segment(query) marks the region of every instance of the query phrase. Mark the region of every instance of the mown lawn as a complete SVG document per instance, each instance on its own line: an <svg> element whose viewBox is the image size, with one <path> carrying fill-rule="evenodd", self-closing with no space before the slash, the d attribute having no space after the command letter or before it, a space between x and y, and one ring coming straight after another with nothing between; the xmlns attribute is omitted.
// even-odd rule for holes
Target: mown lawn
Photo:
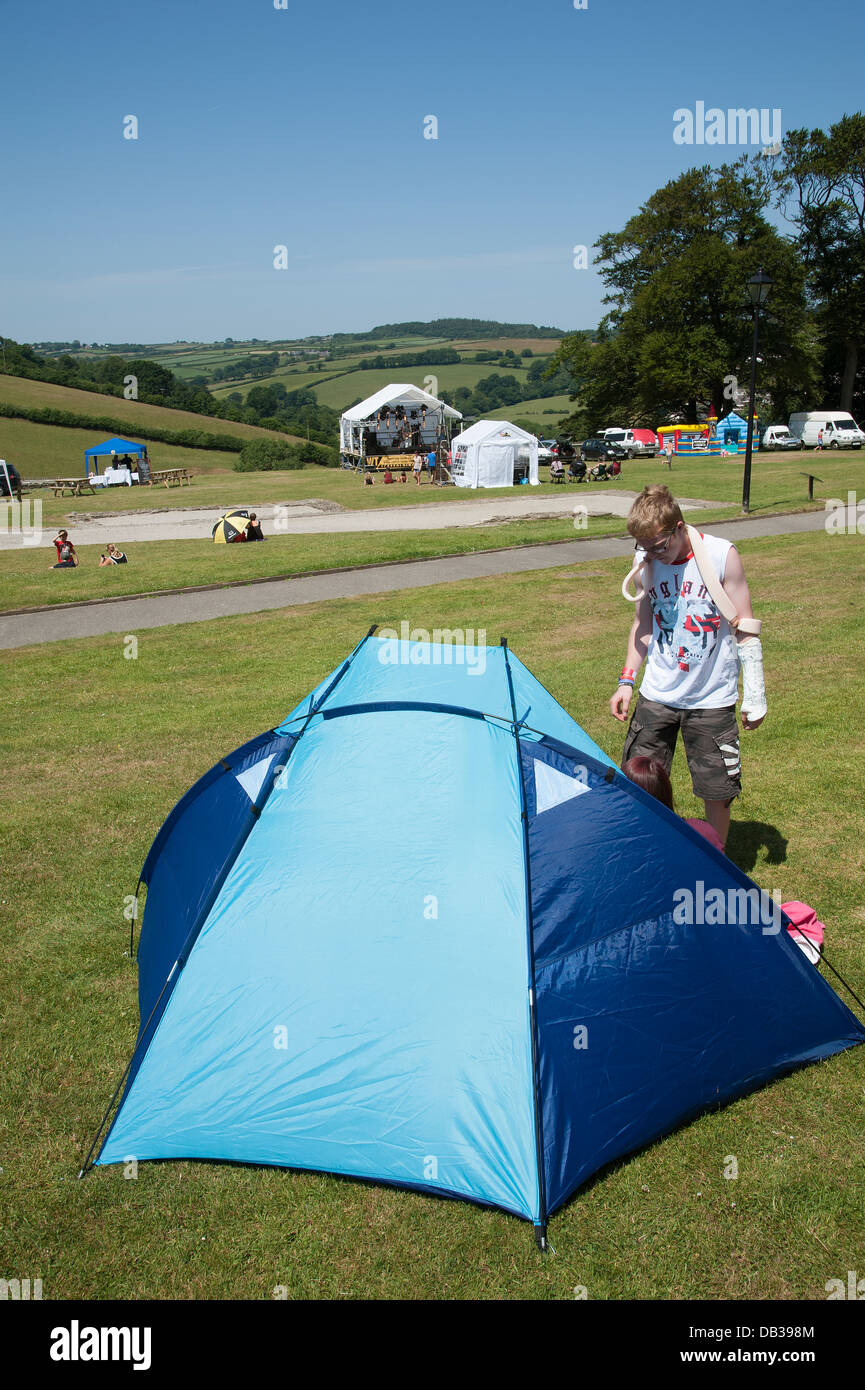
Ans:
<svg viewBox="0 0 865 1390"><path fill-rule="evenodd" d="M152 839L174 802L219 756L276 722L346 654L371 624L485 628L491 644L506 634L513 649L610 755L619 756L623 734L606 709L624 651L629 614L619 594L623 564L613 561L143 632L136 660L125 660L121 635L1 654L6 832L0 926L4 1053L0 1082L0 1266L5 1276L43 1278L45 1298L269 1299L278 1284L293 1298L570 1299L579 1283L592 1299L824 1299L826 1281L864 1267L865 1217L862 1135L865 1048L811 1066L682 1129L599 1175L550 1220L552 1254L538 1255L528 1225L502 1213L321 1175L195 1162L143 1163L134 1181L117 1165L76 1180L77 1170L132 1048L137 1025L136 979L123 907ZM764 727L744 740L745 795L735 809L730 854L766 888L813 903L828 926L827 955L861 992L865 978L865 889L861 809L865 795L865 633L861 619L865 540L819 534L742 543L741 548L764 633L770 715ZM696 811L680 761L674 779L680 813ZM739 1177L724 1180L730 1154L737 1158Z"/></svg>
<svg viewBox="0 0 865 1390"><path fill-rule="evenodd" d="M77 546L80 563L74 570L54 571L55 551L36 547L0 553L0 611L194 586L293 575L316 570L468 553L492 548L625 533L625 519L610 516L589 518L586 526L576 531L571 518L511 522L494 525L433 530L331 534L269 535L265 544L222 546L207 540L124 542L121 547L128 557L128 565L100 568L98 562L106 544Z"/></svg>
<svg viewBox="0 0 865 1390"><path fill-rule="evenodd" d="M349 470L310 466L297 471L236 473L216 451L186 450L178 453L205 455L214 467L198 475L190 487L113 487L100 494L59 499L40 491L45 525L65 524L70 517L119 511L183 507L216 507L324 499L351 510L395 506L440 504L458 505L469 500L491 501L529 494L529 488L466 490L461 488L406 484L364 486L362 477ZM741 509L743 461L719 459L675 464L672 470L655 460L626 462L618 479L595 484L550 484L546 465L540 470L541 482L529 495L568 495L575 504L588 485L593 492L637 492L650 483L664 483L678 496L721 503L738 515ZM865 451L816 456L811 453L794 460L790 455L754 456L751 493L751 512L802 508L808 505L806 469L814 470L822 481L815 485L815 499L845 495L848 488L863 490L865 483ZM167 455L170 446L154 445L152 452L159 451L159 465L173 466ZM25 427L34 431L50 428L30 424ZM194 458L188 465L196 470Z"/></svg>
<svg viewBox="0 0 865 1390"><path fill-rule="evenodd" d="M462 553L494 547L625 532L623 519L610 515L590 518L587 528L576 529L569 517L528 520L442 530L294 536L280 535L267 523L268 540L265 546L214 547L209 541L165 541L123 545L131 563L122 569L98 570L98 558L105 545L79 547L81 563L74 572L52 572L52 552L26 545L0 552L0 610L241 579L265 577L385 561ZM79 499L42 497L42 528L68 527L74 542L76 521L151 508L199 507L212 511L213 521L232 504L258 508L268 503L320 499L348 510L402 506L420 507L442 503L458 507L469 500L514 498L514 488L465 493L462 489L407 485L365 487L355 475L345 471L311 467L295 472L244 474L225 472L202 475L188 488L113 488L106 495ZM666 481L679 494L717 503L688 514L690 520L700 523L740 516L741 467L725 461L714 465L694 463L669 471L649 462L627 464L624 476L614 483L593 485L592 491L636 490L649 481ZM788 458L761 458L753 476L752 514L806 508L807 492L798 466ZM840 497L860 487L864 461L856 453L818 459L822 479L814 506L822 507L821 497ZM575 508L585 487L541 484L531 496L555 496L566 507ZM1 504L0 524L9 507Z"/></svg>

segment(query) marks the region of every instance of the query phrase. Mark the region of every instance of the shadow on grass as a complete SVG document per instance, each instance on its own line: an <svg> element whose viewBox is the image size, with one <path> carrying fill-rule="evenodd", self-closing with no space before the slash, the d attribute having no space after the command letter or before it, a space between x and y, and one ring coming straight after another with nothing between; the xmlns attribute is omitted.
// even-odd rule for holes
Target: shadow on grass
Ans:
<svg viewBox="0 0 865 1390"><path fill-rule="evenodd" d="M785 862L788 841L774 825L761 822L731 820L725 853L743 871L750 874L756 864L760 848L766 848L766 862L771 865Z"/></svg>

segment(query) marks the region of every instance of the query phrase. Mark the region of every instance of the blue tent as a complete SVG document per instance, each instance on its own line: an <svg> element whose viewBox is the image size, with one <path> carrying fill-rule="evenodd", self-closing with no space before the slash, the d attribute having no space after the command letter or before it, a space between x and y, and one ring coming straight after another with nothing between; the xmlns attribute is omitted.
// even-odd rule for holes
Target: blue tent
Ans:
<svg viewBox="0 0 865 1390"><path fill-rule="evenodd" d="M120 437L114 437L85 451L85 458L86 472L89 477L91 460L106 455L134 455L139 458L147 455L147 445L136 443ZM95 471L98 472L98 463Z"/></svg>
<svg viewBox="0 0 865 1390"><path fill-rule="evenodd" d="M704 1110L752 1090L777 1075L865 1041L865 1031L766 907L752 882L690 827L628 780L507 648L414 642L370 635L282 724L220 761L178 803L157 835L141 874L148 890L138 955L141 1028L119 1106L96 1161L193 1158L277 1165L359 1177L496 1206L532 1221L543 1248L547 1217L598 1169ZM743 910L716 925L718 898Z"/></svg>

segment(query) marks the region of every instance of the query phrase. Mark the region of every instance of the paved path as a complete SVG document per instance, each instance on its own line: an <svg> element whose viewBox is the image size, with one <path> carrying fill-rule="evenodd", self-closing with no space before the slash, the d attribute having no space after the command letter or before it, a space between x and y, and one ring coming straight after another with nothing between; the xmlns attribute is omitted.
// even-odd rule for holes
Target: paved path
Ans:
<svg viewBox="0 0 865 1390"><path fill-rule="evenodd" d="M281 504L251 505L268 533L296 534L443 529L449 527L465 527L516 519L569 517L580 504L591 514L626 516L637 493L629 491L583 492L576 486L561 485L559 494L532 496L532 489L521 489L518 497L452 499L447 501L415 502L410 494L419 490L410 485L401 490L407 504L349 511L323 499ZM220 512L217 507L124 513L105 516L84 512L90 519L67 524L75 546L112 542L122 544L161 540L209 539ZM0 528L0 550L20 549L21 539ZM683 509L708 508L719 504L680 498ZM38 545L52 547L54 530L43 529ZM426 485L419 491L428 494L435 490Z"/></svg>
<svg viewBox="0 0 865 1390"><path fill-rule="evenodd" d="M410 562L286 580L278 580L188 594L135 598L0 618L0 649L117 632L123 633L368 594L381 593L504 574L552 568L633 554L633 543L620 537L521 547L517 549ZM824 531L825 513L819 511L712 525L712 533L737 541L765 536Z"/></svg>

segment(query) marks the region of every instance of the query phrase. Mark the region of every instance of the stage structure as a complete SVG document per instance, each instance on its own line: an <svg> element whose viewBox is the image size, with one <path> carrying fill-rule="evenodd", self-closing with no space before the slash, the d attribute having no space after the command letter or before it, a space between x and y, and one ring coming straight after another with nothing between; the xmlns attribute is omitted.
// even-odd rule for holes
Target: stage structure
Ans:
<svg viewBox="0 0 865 1390"><path fill-rule="evenodd" d="M378 471L398 469L411 470L414 454L435 451L437 462L444 462L450 451L450 442L454 422L462 419L461 413L418 387L410 384L391 384L343 413L340 420L340 462L343 467Z"/></svg>

